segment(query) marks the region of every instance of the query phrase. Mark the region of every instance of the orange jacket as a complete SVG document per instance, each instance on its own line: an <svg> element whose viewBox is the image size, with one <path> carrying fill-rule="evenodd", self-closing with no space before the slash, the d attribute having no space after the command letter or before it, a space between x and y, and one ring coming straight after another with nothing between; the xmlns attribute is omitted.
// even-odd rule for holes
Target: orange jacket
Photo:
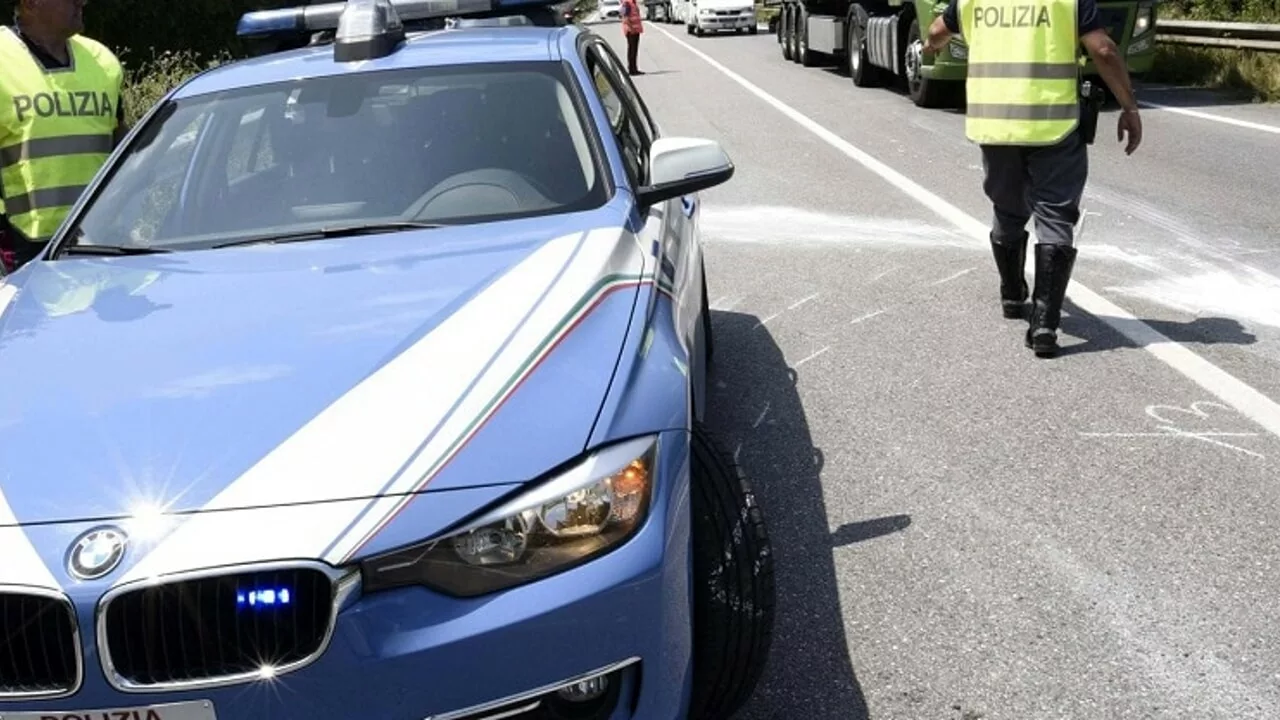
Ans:
<svg viewBox="0 0 1280 720"><path fill-rule="evenodd" d="M623 31L625 35L638 34L643 33L643 22L637 0L620 0Z"/></svg>

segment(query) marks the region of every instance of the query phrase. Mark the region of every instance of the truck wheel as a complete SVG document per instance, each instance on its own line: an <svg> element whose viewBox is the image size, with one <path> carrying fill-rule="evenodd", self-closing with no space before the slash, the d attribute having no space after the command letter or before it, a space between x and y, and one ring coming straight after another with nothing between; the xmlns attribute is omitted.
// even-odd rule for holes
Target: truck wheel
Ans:
<svg viewBox="0 0 1280 720"><path fill-rule="evenodd" d="M847 53L850 76L856 87L872 87L879 84L881 80L880 69L870 63L866 46L864 32L859 24L856 16L851 15L847 21L848 33Z"/></svg>
<svg viewBox="0 0 1280 720"><path fill-rule="evenodd" d="M909 30L904 52L904 60L903 65L906 73L907 89L912 100L918 107L933 108L941 107L945 103L946 83L931 80L923 76L923 58L924 48L918 18L913 17Z"/></svg>
<svg viewBox="0 0 1280 720"><path fill-rule="evenodd" d="M795 56L798 63L805 67L813 67L816 63L816 57L814 53L810 52L807 46L807 18L808 12L802 8L799 11L799 16L796 29L794 34L795 38L796 46Z"/></svg>
<svg viewBox="0 0 1280 720"><path fill-rule="evenodd" d="M786 58L794 62L798 62L796 42L796 38L799 10L799 5L792 5L785 33L785 38L788 50Z"/></svg>
<svg viewBox="0 0 1280 720"><path fill-rule="evenodd" d="M691 500L693 527L693 696L688 717L692 720L723 720L732 716L752 695L764 670L771 645L775 607L775 586L770 540L762 512L750 486L739 469L700 423L694 423L691 436Z"/></svg>
<svg viewBox="0 0 1280 720"><path fill-rule="evenodd" d="M785 60L792 60L791 36L792 18L792 12L790 6L784 6L781 13L782 20L779 25L779 38L782 48L782 55Z"/></svg>

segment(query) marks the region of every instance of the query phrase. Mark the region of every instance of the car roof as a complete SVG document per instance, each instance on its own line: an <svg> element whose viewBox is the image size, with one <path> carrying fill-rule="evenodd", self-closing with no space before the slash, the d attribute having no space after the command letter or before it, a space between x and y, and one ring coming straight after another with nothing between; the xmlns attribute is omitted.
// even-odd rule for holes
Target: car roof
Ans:
<svg viewBox="0 0 1280 720"><path fill-rule="evenodd" d="M327 43L240 60L213 69L193 78L175 92L174 97L181 98L245 87L313 77L322 77L387 70L485 63L507 63L568 60L572 63L577 57L573 47L578 35L588 31L573 24L555 27L525 26L497 27L465 27L409 33L402 48L385 57L366 61L344 63L335 61L333 43Z"/></svg>

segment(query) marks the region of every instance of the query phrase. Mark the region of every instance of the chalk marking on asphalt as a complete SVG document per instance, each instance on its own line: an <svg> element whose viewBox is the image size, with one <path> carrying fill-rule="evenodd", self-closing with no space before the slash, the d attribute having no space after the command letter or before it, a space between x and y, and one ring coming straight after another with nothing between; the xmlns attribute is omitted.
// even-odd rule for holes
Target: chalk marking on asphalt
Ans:
<svg viewBox="0 0 1280 720"><path fill-rule="evenodd" d="M873 277L868 281L868 284L876 282L880 280L899 269L899 266L893 266L879 273Z"/></svg>
<svg viewBox="0 0 1280 720"><path fill-rule="evenodd" d="M862 322L873 318L883 314L886 310L877 310L879 311L872 312L853 319L850 324L857 324Z"/></svg>
<svg viewBox="0 0 1280 720"><path fill-rule="evenodd" d="M764 407L755 421L752 425L753 429L758 428L768 413L770 408L771 404L770 402L766 402Z"/></svg>
<svg viewBox="0 0 1280 720"><path fill-rule="evenodd" d="M1214 438L1233 438L1258 437L1258 433L1240 432L1227 432L1214 430L1204 431L1191 431L1182 429L1166 416L1165 412L1174 412L1192 416L1198 419L1207 420L1211 415L1201 407L1209 407L1230 411L1231 407L1212 401L1196 401L1185 407L1163 404L1148 405L1145 409L1145 414L1159 423L1157 427L1158 432L1105 432L1077 433L1082 437L1113 438L1157 438L1170 437L1196 440L1265 460L1264 455Z"/></svg>
<svg viewBox="0 0 1280 720"><path fill-rule="evenodd" d="M1145 414L1157 421L1166 425L1175 425L1175 421L1168 419L1162 411L1170 411L1194 416L1199 419L1209 419L1209 413L1202 409L1202 406L1216 408L1222 410L1230 410L1231 408L1212 401L1196 401L1185 407L1163 404L1156 404L1148 405L1145 409Z"/></svg>
<svg viewBox="0 0 1280 720"><path fill-rule="evenodd" d="M1245 128L1268 133L1280 135L1280 127L1189 109L1176 107L1144 101L1139 101L1139 105L1151 108L1196 118Z"/></svg>
<svg viewBox="0 0 1280 720"><path fill-rule="evenodd" d="M1265 455L1216 439L1225 437L1234 438L1258 437L1258 433L1208 432L1192 432L1169 426L1159 426L1160 432L1111 432L1078 433L1080 437L1099 438L1180 438L1196 440L1234 451L1260 459L1265 459Z"/></svg>
<svg viewBox="0 0 1280 720"><path fill-rule="evenodd" d="M752 328L755 329L760 328L769 322L777 317L782 314L782 310L758 321L756 325Z"/></svg>
<svg viewBox="0 0 1280 720"><path fill-rule="evenodd" d="M1280 405L1258 391L1182 345L1170 339L1130 313L1073 278L1068 295L1077 306L1106 323L1170 367L1280 438ZM989 243L989 228L969 214L853 145L807 116L768 93L709 56L660 27L654 28L810 132L948 221L980 243Z"/></svg>
<svg viewBox="0 0 1280 720"><path fill-rule="evenodd" d="M788 310L793 310L810 301L818 297L819 293L815 293L798 301L788 307Z"/></svg>
<svg viewBox="0 0 1280 720"><path fill-rule="evenodd" d="M934 250L942 246L972 250L972 242L969 237L945 225L912 219L901 220L873 217L861 217L778 205L716 206L703 207L699 226L708 245L731 244L758 244L775 245L782 241L790 248L818 248L826 246L915 247Z"/></svg>
<svg viewBox="0 0 1280 720"><path fill-rule="evenodd" d="M740 296L730 299L722 298L711 304L710 309L723 312L728 311L735 307L745 298Z"/></svg>
<svg viewBox="0 0 1280 720"><path fill-rule="evenodd" d="M978 268L972 267L953 274L947 277L931 283L930 286L938 286L955 280L976 270Z"/></svg>
<svg viewBox="0 0 1280 720"><path fill-rule="evenodd" d="M827 352L830 348L829 345L797 362L794 367L798 368L802 365L810 361Z"/></svg>
<svg viewBox="0 0 1280 720"><path fill-rule="evenodd" d="M1151 438L1168 437L1171 433L1167 430L1160 432L1083 432L1077 433L1083 437L1110 438ZM1247 432L1237 432L1215 431L1190 433L1186 431L1180 431L1176 428L1168 428L1177 434L1184 435L1191 434L1201 437L1229 437L1236 438L1257 437L1259 433Z"/></svg>

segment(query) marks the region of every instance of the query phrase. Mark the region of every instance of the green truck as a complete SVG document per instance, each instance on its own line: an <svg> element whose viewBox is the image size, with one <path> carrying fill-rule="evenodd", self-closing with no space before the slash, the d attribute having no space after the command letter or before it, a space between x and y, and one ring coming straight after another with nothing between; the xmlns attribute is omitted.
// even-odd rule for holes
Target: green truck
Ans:
<svg viewBox="0 0 1280 720"><path fill-rule="evenodd" d="M779 8L771 23L785 59L807 66L838 66L846 69L857 87L896 85L905 89L915 104L922 107L955 106L962 102L967 50L962 39L955 36L946 51L936 55L924 52L922 40L934 18L945 10L946 3L935 0L784 0L766 5L767 9ZM1156 0L1097 0L1102 21L1126 58L1133 78L1140 79L1152 68L1155 53ZM1091 60L1083 65L1083 74L1103 87Z"/></svg>

